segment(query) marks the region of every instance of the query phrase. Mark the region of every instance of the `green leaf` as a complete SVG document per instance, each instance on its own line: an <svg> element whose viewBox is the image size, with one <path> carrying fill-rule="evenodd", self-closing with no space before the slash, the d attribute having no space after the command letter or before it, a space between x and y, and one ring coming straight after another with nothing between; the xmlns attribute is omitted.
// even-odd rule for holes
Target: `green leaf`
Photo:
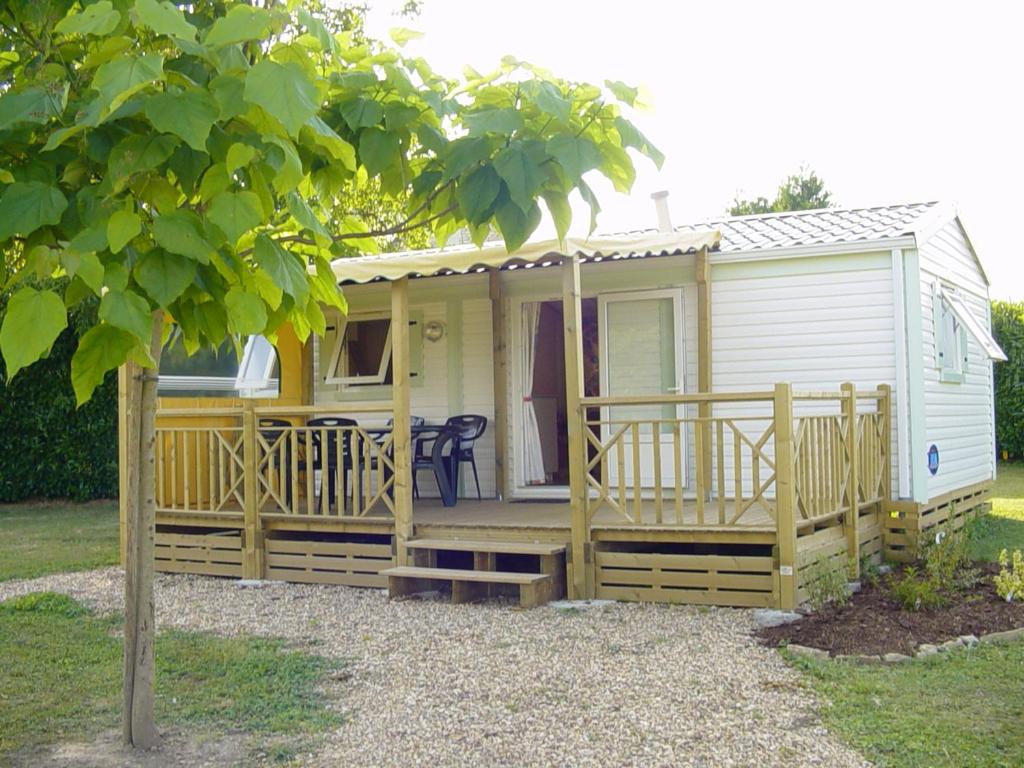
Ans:
<svg viewBox="0 0 1024 768"><path fill-rule="evenodd" d="M312 142L328 151L334 159L339 160L350 171L355 171L357 166L355 149L351 144L340 137L330 126L317 116L312 116L302 130L303 138L312 137Z"/></svg>
<svg viewBox="0 0 1024 768"><path fill-rule="evenodd" d="M440 182L445 183L451 179L459 176L466 170L489 158L491 153L491 145L487 140L481 137L464 137L451 142L448 146L444 164L444 172Z"/></svg>
<svg viewBox="0 0 1024 768"><path fill-rule="evenodd" d="M581 179L577 183L577 187L583 199L588 205L591 211L590 223L588 235L593 233L597 226L597 219L601 209L597 197L588 185Z"/></svg>
<svg viewBox="0 0 1024 768"><path fill-rule="evenodd" d="M71 376L77 402L79 406L88 401L97 387L102 383L107 372L115 369L126 361L130 352L137 346L136 338L127 332L106 324L99 324L90 329L81 339L71 362Z"/></svg>
<svg viewBox="0 0 1024 768"><path fill-rule="evenodd" d="M244 97L250 103L260 106L283 124L290 135L296 136L304 123L319 110L319 98L317 88L301 67L294 63L282 64L263 58L246 75Z"/></svg>
<svg viewBox="0 0 1024 768"><path fill-rule="evenodd" d="M490 132L504 134L511 134L523 127L523 119L517 110L510 108L502 109L486 109L464 115L463 121L471 136L480 135Z"/></svg>
<svg viewBox="0 0 1024 768"><path fill-rule="evenodd" d="M421 32L405 28L397 27L389 30L389 35L396 45L402 47L410 41L421 38L425 35Z"/></svg>
<svg viewBox="0 0 1024 768"><path fill-rule="evenodd" d="M139 135L130 135L112 148L108 160L108 167L110 171L110 178L117 180L124 180L133 175L151 170L162 165L173 153L179 141L171 136L147 133Z"/></svg>
<svg viewBox="0 0 1024 768"><path fill-rule="evenodd" d="M254 255L256 262L282 291L293 299L296 305L304 306L309 295L309 281L306 268L296 256L280 246L264 234L256 237Z"/></svg>
<svg viewBox="0 0 1024 768"><path fill-rule="evenodd" d="M206 217L225 234L233 247L241 236L263 221L264 215L258 196L254 192L245 191L237 193L229 192L222 192L212 199Z"/></svg>
<svg viewBox="0 0 1024 768"><path fill-rule="evenodd" d="M228 150L225 162L225 169L227 174L233 174L237 169L247 166L254 159L257 154L257 150L249 145L238 143L234 143Z"/></svg>
<svg viewBox="0 0 1024 768"><path fill-rule="evenodd" d="M128 284L129 276L127 267L121 262L115 261L107 264L104 269L103 284L109 290L121 291L126 289Z"/></svg>
<svg viewBox="0 0 1024 768"><path fill-rule="evenodd" d="M330 233L324 225L310 208L304 199L298 194L294 192L290 192L287 196L287 204L289 212L302 227L326 238L330 238Z"/></svg>
<svg viewBox="0 0 1024 768"><path fill-rule="evenodd" d="M101 223L80 231L71 241L68 245L69 250L82 254L89 252L95 252L105 250L108 246L105 222Z"/></svg>
<svg viewBox="0 0 1024 768"><path fill-rule="evenodd" d="M156 304L165 308L181 295L192 283L196 275L196 263L190 259L168 253L160 249L154 249L145 255L135 268L133 273L136 281Z"/></svg>
<svg viewBox="0 0 1024 768"><path fill-rule="evenodd" d="M120 210L112 214L107 224L107 236L110 249L112 253L117 253L142 231L142 220L135 212Z"/></svg>
<svg viewBox="0 0 1024 768"><path fill-rule="evenodd" d="M384 107L384 116L385 126L388 131L395 131L408 125L416 119L420 115L420 110L416 108L400 102L391 102Z"/></svg>
<svg viewBox="0 0 1024 768"><path fill-rule="evenodd" d="M621 137L623 146L635 148L654 162L657 168L661 169L665 159L664 154L660 151L628 120L618 117L615 121L615 125Z"/></svg>
<svg viewBox="0 0 1024 768"><path fill-rule="evenodd" d="M152 95L145 101L144 114L158 131L178 135L197 151L205 151L207 138L214 123L219 117L220 107L206 91L190 90L179 93L165 92Z"/></svg>
<svg viewBox="0 0 1024 768"><path fill-rule="evenodd" d="M560 134L550 139L546 145L547 152L556 159L572 182L576 181L586 172L599 166L601 162L601 155L593 142L588 139L565 134Z"/></svg>
<svg viewBox="0 0 1024 768"><path fill-rule="evenodd" d="M98 295L101 291L103 283L104 269L96 254L91 252L79 253L72 250L66 250L61 256L61 262L71 278L77 277Z"/></svg>
<svg viewBox="0 0 1024 768"><path fill-rule="evenodd" d="M467 220L474 225L482 223L487 217L490 209L501 189L501 181L493 167L485 165L470 174L459 182L456 195L460 206Z"/></svg>
<svg viewBox="0 0 1024 768"><path fill-rule="evenodd" d="M273 136L265 136L264 141L276 148L268 151L268 162L277 171L273 180L274 189L280 194L293 190L304 178L301 160L293 142L289 140Z"/></svg>
<svg viewBox="0 0 1024 768"><path fill-rule="evenodd" d="M166 35L190 41L196 40L196 28L188 22L179 8L167 0L136 0L134 12L140 23L149 28L159 35Z"/></svg>
<svg viewBox="0 0 1024 768"><path fill-rule="evenodd" d="M359 157L369 175L376 175L389 168L400 159L401 151L401 145L397 136L386 132L378 128L369 128L362 131L359 141Z"/></svg>
<svg viewBox="0 0 1024 768"><path fill-rule="evenodd" d="M231 333L245 336L261 333L266 328L267 320L267 311L266 306L259 296L244 291L233 286L226 294L224 301L227 313L228 329Z"/></svg>
<svg viewBox="0 0 1024 768"><path fill-rule="evenodd" d="M517 204L507 200L497 208L496 213L497 224L505 242L507 251L512 254L522 246L537 227L541 220L541 211L535 202L526 214Z"/></svg>
<svg viewBox="0 0 1024 768"><path fill-rule="evenodd" d="M494 163L495 169L508 188L510 198L518 206L524 214L528 213L534 205L534 196L544 181L545 177L536 153L528 151L522 142L514 142L496 156Z"/></svg>
<svg viewBox="0 0 1024 768"><path fill-rule="evenodd" d="M99 1L85 7L79 12L71 12L55 25L54 31L61 34L105 35L111 32L121 20L120 13L113 9L112 3L108 0L97 0Z"/></svg>
<svg viewBox="0 0 1024 768"><path fill-rule="evenodd" d="M266 10L253 7L245 3L241 3L232 7L226 15L216 20L211 27L204 41L208 46L217 47L229 45L250 40L262 40L269 32L270 16Z"/></svg>
<svg viewBox="0 0 1024 768"><path fill-rule="evenodd" d="M605 80L605 84L615 97L631 107L635 105L640 89L629 86L620 81Z"/></svg>
<svg viewBox="0 0 1024 768"><path fill-rule="evenodd" d="M240 77L233 74L219 76L210 81L209 88L220 108L219 120L225 121L242 114L249 108L244 98L245 81Z"/></svg>
<svg viewBox="0 0 1024 768"><path fill-rule="evenodd" d="M559 241L563 241L569 229L572 219L572 211L567 195L560 191L548 190L543 192L542 196L553 219Z"/></svg>
<svg viewBox="0 0 1024 768"><path fill-rule="evenodd" d="M561 93L557 86L548 82L540 82L536 91L535 98L538 109L545 114L552 115L561 123L568 124L572 105Z"/></svg>
<svg viewBox="0 0 1024 768"><path fill-rule="evenodd" d="M26 286L13 295L8 303L0 333L0 348L6 364L8 380L12 379L18 371L48 354L54 342L67 325L67 316L64 304L60 297L52 291L39 291Z"/></svg>
<svg viewBox="0 0 1024 768"><path fill-rule="evenodd" d="M67 199L57 188L39 181L17 182L6 187L0 201L0 244L13 235L27 236L43 226L57 224L68 205Z"/></svg>
<svg viewBox="0 0 1024 768"><path fill-rule="evenodd" d="M154 53L149 53L139 56L127 56L117 58L104 64L97 69L91 86L99 92L99 101L105 114L112 112L148 84L163 78L163 55Z"/></svg>
<svg viewBox="0 0 1024 768"><path fill-rule="evenodd" d="M322 22L303 8L299 7L297 16L300 23L305 26L311 35L317 39L322 51L327 52L337 52L339 45L330 32Z"/></svg>
<svg viewBox="0 0 1024 768"><path fill-rule="evenodd" d="M213 247L200 235L201 222L196 216L186 211L176 211L169 214L160 216L153 221L153 236L158 245L170 253L187 257L203 264L208 264L214 252Z"/></svg>
<svg viewBox="0 0 1024 768"><path fill-rule="evenodd" d="M142 296L130 291L108 291L102 298L99 308L99 318L107 323L130 333L137 338L146 346L150 343L152 331L152 316L148 302Z"/></svg>
<svg viewBox="0 0 1024 768"><path fill-rule="evenodd" d="M603 142L599 149L602 159L599 169L613 184L616 191L623 193L629 192L635 179L635 168L628 154L624 149L609 142Z"/></svg>
<svg viewBox="0 0 1024 768"><path fill-rule="evenodd" d="M51 118L60 116L67 93L65 88L63 97L40 88L29 88L23 91L13 93L9 92L0 97L0 130L22 123L43 124L47 123Z"/></svg>
<svg viewBox="0 0 1024 768"><path fill-rule="evenodd" d="M352 131L356 131L361 128L376 126L383 120L384 112L380 104L373 100L360 97L340 105L339 110L341 115Z"/></svg>

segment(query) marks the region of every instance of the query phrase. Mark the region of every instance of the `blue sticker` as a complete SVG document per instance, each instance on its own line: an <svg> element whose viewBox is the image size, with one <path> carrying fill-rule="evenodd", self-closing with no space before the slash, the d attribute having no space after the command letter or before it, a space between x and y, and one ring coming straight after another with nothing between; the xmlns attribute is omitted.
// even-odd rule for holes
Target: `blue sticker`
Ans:
<svg viewBox="0 0 1024 768"><path fill-rule="evenodd" d="M939 467L939 450L936 444L932 444L929 449L927 454L928 460L928 467L929 471L933 476L937 474Z"/></svg>

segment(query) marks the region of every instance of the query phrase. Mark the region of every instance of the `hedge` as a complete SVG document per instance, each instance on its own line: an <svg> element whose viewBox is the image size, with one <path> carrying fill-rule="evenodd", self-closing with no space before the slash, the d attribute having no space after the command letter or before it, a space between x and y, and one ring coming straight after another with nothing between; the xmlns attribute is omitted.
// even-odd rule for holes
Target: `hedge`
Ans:
<svg viewBox="0 0 1024 768"><path fill-rule="evenodd" d="M1024 302L992 301L992 326L994 336L1008 357L1006 362L996 363L994 368L995 388L996 438L998 454L1004 458L1024 458Z"/></svg>
<svg viewBox="0 0 1024 768"><path fill-rule="evenodd" d="M12 382L7 380L6 367L0 358L0 503L43 498L66 498L78 501L116 497L118 489L117 374L111 372L88 404L77 409L70 379L70 360L80 335L95 321L96 302L72 311L68 327L55 343L50 356L19 372ZM0 321L8 298L0 295Z"/></svg>

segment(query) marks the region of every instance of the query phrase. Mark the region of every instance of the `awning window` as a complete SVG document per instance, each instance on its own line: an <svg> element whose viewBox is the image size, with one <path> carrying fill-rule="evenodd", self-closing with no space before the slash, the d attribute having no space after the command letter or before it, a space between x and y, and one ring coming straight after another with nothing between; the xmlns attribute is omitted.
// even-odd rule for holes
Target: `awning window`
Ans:
<svg viewBox="0 0 1024 768"><path fill-rule="evenodd" d="M984 323L973 314L962 297L957 293L943 286L940 290L940 295L942 300L953 314L962 328L975 339L991 360L1002 361L1008 360L1006 355L995 340Z"/></svg>

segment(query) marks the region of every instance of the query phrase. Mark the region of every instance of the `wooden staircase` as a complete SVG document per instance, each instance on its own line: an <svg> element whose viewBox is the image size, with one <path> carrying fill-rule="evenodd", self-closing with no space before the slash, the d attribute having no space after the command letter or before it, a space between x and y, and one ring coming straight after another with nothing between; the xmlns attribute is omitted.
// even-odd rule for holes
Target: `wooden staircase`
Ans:
<svg viewBox="0 0 1024 768"><path fill-rule="evenodd" d="M407 542L414 565L395 567L381 572L388 580L390 598L398 598L432 590L444 585L450 586L452 603L472 602L511 592L518 595L520 605L525 608L535 607L565 595L565 545L527 542L477 541L422 538ZM438 567L438 560L454 553L472 553L472 568ZM535 558L537 565L535 571L498 570L499 559L518 561L520 565Z"/></svg>

